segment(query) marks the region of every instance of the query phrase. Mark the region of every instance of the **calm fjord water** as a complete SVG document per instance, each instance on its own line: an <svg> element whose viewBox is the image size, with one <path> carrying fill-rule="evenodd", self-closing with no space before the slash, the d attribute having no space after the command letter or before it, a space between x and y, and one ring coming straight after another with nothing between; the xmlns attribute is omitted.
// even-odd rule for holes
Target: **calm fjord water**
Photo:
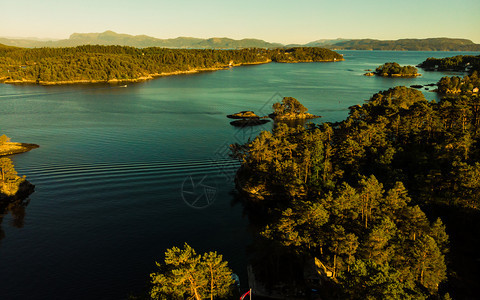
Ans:
<svg viewBox="0 0 480 300"><path fill-rule="evenodd" d="M430 57L443 57L466 53L435 52L340 51L345 57L345 62L329 63L276 64L241 67L216 72L168 77L122 87L105 85L86 85L49 87L0 85L0 133L12 137L14 141L37 143L41 148L13 157L18 173L26 176L37 188L26 207L22 227L14 226L12 214L8 212L0 221L4 236L0 241L0 299L123 299L131 292L138 293L147 288L148 274L156 269L153 262L162 260L166 248L187 242L199 252L215 250L222 254L246 287L246 246L249 242L248 223L240 205L234 203L232 175L236 167L227 157L227 145L255 135L259 129L240 130L231 126L225 115L243 110L253 110L258 113L269 113L272 102L284 96L297 97L312 113L325 116L315 122L343 120L347 115L349 106L359 104L376 92L395 86L433 83L446 74L420 71L424 75L418 78L382 78L362 76L366 69L373 69L386 62L415 65ZM191 190L190 177L196 184L204 177L211 188L209 194L214 204L202 209L193 208L187 204ZM436 94L425 91L427 99L435 99ZM193 192L201 196L203 189L198 185Z"/></svg>

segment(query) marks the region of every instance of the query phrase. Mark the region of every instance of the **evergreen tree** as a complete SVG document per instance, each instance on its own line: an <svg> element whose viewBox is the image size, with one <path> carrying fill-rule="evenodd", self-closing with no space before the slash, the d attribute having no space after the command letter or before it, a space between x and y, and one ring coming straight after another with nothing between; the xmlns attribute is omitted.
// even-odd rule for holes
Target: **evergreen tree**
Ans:
<svg viewBox="0 0 480 300"><path fill-rule="evenodd" d="M6 143L10 142L10 138L8 137L4 134L1 136L0 137L0 145L2 145Z"/></svg>
<svg viewBox="0 0 480 300"><path fill-rule="evenodd" d="M222 256L214 252L205 253L203 256L196 254L195 250L185 243L183 250L176 247L167 250L165 254L165 265L156 263L160 270L151 274L152 281L151 282L153 286L150 292L151 299L183 299L187 297L198 300L205 299L211 299L224 297L230 294L233 282L231 270L227 266L227 262L222 260Z"/></svg>

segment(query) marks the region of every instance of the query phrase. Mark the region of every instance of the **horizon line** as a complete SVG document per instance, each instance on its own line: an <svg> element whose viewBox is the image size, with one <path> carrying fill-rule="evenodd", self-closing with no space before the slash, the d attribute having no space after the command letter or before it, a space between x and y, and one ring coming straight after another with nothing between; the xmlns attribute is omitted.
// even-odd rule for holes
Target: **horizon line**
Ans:
<svg viewBox="0 0 480 300"><path fill-rule="evenodd" d="M226 36L194 37L196 36L179 35L181 36L162 38L153 36L145 34L137 34L121 33L111 30L106 30L102 32L73 32L66 38L37 37L28 36L24 37L14 36L16 37L8 36L0 36L0 38L20 40L32 40L40 42L47 42L52 41L52 42L71 39L71 36L75 34L101 34L105 33L110 32L120 35L126 35L134 37L144 36L160 40L167 40L181 38L209 39L218 38L223 38L230 39L238 41L248 39L253 39L262 41L274 44L280 44L285 46L292 44L302 45L321 40L327 40L331 41L336 40L366 40L389 41L407 40L409 39L414 40L437 39L445 38L448 39L461 39L468 40L476 44L478 43L473 40L468 38L462 37L448 37L444 36L434 37L421 38L409 37L405 37L394 39L381 39L369 37L357 38L345 38L341 37L333 38L320 38L311 40L305 43L298 43L293 42L289 43L274 42L264 39L253 37L234 38Z"/></svg>

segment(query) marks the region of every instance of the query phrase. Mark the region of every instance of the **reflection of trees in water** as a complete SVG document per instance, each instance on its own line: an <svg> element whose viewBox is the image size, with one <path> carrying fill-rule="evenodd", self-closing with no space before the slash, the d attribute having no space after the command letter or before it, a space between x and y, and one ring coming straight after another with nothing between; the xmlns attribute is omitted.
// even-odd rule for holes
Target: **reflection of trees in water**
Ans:
<svg viewBox="0 0 480 300"><path fill-rule="evenodd" d="M29 204L30 200L29 198L26 199L18 199L11 201L0 201L0 242L5 236L5 232L3 231L2 224L4 217L10 213L13 218L10 225L21 229L24 225L25 213L26 206Z"/></svg>

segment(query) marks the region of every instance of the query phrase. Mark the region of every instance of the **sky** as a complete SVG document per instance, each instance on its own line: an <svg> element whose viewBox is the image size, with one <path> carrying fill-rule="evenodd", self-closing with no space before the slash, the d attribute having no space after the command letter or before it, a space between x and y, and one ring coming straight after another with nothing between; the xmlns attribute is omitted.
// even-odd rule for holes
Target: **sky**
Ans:
<svg viewBox="0 0 480 300"><path fill-rule="evenodd" d="M158 38L174 38L180 36L207 38L211 37L254 38L287 44L292 43L305 43L320 39L346 38L351 39L371 38L385 40L389 39L443 37L470 39L476 43L480 43L480 0L375 0L337 0L333 1L315 0L235 0L204 0L198 1L184 0L23 0L0 0L0 37L29 37L63 39L75 32L79 33L102 32L107 30L134 35L143 34Z"/></svg>

